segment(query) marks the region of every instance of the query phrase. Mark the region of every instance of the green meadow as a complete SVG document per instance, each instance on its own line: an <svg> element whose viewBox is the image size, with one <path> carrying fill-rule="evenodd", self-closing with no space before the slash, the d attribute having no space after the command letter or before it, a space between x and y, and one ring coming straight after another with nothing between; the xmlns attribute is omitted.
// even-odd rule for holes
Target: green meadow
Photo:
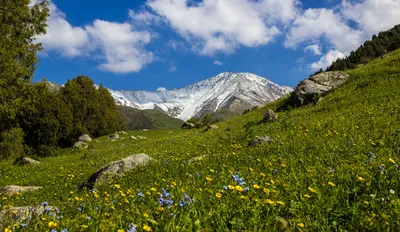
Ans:
<svg viewBox="0 0 400 232"><path fill-rule="evenodd" d="M57 156L39 159L40 165L28 166L13 165L13 161L0 161L0 187L8 185L28 185L43 186L41 190L10 196L0 195L0 211L19 206L36 206L46 202L54 208L35 218L0 221L0 231L222 231L400 231L400 116L400 49L356 69L346 71L350 76L350 81L315 104L282 111L277 110L287 103L286 98L218 124L219 129L206 131L202 129L184 130L132 131L113 142L104 136L93 140L87 149L65 149L57 151ZM92 190L79 188L94 172L108 163L135 154L144 153L157 160L147 165L136 169L115 180L112 184L99 186ZM268 136L276 141L255 146L248 146L249 141L259 136ZM278 119L270 122L260 123L267 108L277 111ZM147 136L144 140L129 139L133 135ZM193 157L202 157L193 162Z"/></svg>

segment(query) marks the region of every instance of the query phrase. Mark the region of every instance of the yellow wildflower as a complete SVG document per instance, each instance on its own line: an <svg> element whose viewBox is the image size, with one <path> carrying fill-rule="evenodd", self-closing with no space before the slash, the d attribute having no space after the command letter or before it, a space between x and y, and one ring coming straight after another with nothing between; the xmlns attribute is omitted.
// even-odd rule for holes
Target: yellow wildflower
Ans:
<svg viewBox="0 0 400 232"><path fill-rule="evenodd" d="M262 188L258 185L256 184L255 184L252 186L256 189Z"/></svg>
<svg viewBox="0 0 400 232"><path fill-rule="evenodd" d="M58 224L54 222L50 222L49 221L48 226L50 229L53 229L57 228Z"/></svg>
<svg viewBox="0 0 400 232"><path fill-rule="evenodd" d="M276 201L276 203L280 205L284 205L285 203L281 201Z"/></svg>
<svg viewBox="0 0 400 232"><path fill-rule="evenodd" d="M255 171L251 168L248 169L252 172Z"/></svg>
<svg viewBox="0 0 400 232"><path fill-rule="evenodd" d="M115 184L114 187L118 189L120 188L120 185L119 184Z"/></svg>
<svg viewBox="0 0 400 232"><path fill-rule="evenodd" d="M275 181L271 179L270 182L273 184L275 184Z"/></svg>
<svg viewBox="0 0 400 232"><path fill-rule="evenodd" d="M303 196L306 198L310 198L310 195L306 194Z"/></svg>
<svg viewBox="0 0 400 232"><path fill-rule="evenodd" d="M230 190L234 190L236 188L234 186L230 185L228 185L228 189Z"/></svg>
<svg viewBox="0 0 400 232"><path fill-rule="evenodd" d="M264 193L269 194L270 192L270 190L266 188L263 189Z"/></svg>
<svg viewBox="0 0 400 232"><path fill-rule="evenodd" d="M143 216L147 218L148 217L150 216L146 213L144 213Z"/></svg>
<svg viewBox="0 0 400 232"><path fill-rule="evenodd" d="M120 229L116 232L126 232L124 230Z"/></svg>
<svg viewBox="0 0 400 232"><path fill-rule="evenodd" d="M239 185L238 184L235 188L237 191L242 192L243 191L243 187Z"/></svg>
<svg viewBox="0 0 400 232"><path fill-rule="evenodd" d="M48 219L44 218L41 218L42 221L46 221Z"/></svg>
<svg viewBox="0 0 400 232"><path fill-rule="evenodd" d="M223 197L222 196L222 194L220 193L216 193L216 197L219 198Z"/></svg>
<svg viewBox="0 0 400 232"><path fill-rule="evenodd" d="M86 225L81 225L82 230L83 229L87 229L89 227Z"/></svg>
<svg viewBox="0 0 400 232"><path fill-rule="evenodd" d="M357 178L360 182L364 182L365 180L365 179L361 177L357 177Z"/></svg>
<svg viewBox="0 0 400 232"><path fill-rule="evenodd" d="M157 189L153 187L153 188L150 189L151 191L156 192L157 190Z"/></svg>
<svg viewBox="0 0 400 232"><path fill-rule="evenodd" d="M364 203L368 205L370 203L367 201L363 201Z"/></svg>
<svg viewBox="0 0 400 232"><path fill-rule="evenodd" d="M328 186L329 185L333 187L335 186L335 184L331 182L328 182Z"/></svg>
<svg viewBox="0 0 400 232"><path fill-rule="evenodd" d="M267 175L264 173L260 173L260 176L265 177Z"/></svg>
<svg viewBox="0 0 400 232"><path fill-rule="evenodd" d="M148 232L152 231L151 227L147 226L149 225L144 225L143 228L144 231Z"/></svg>
<svg viewBox="0 0 400 232"><path fill-rule="evenodd" d="M212 169L210 169L210 172L214 173L214 170Z"/></svg>
<svg viewBox="0 0 400 232"><path fill-rule="evenodd" d="M265 201L267 204L273 206L271 205L275 205L275 202L269 199L265 200Z"/></svg>
<svg viewBox="0 0 400 232"><path fill-rule="evenodd" d="M244 200L248 199L248 197L246 196L241 196L240 198Z"/></svg>
<svg viewBox="0 0 400 232"><path fill-rule="evenodd" d="M308 187L309 191L315 193L317 193L317 190L311 187Z"/></svg>
<svg viewBox="0 0 400 232"><path fill-rule="evenodd" d="M301 228L304 228L304 224L302 223L298 223L297 226Z"/></svg>
<svg viewBox="0 0 400 232"><path fill-rule="evenodd" d="M208 182L212 182L213 181L212 178L211 178L207 176L206 179Z"/></svg>
<svg viewBox="0 0 400 232"><path fill-rule="evenodd" d="M391 158L389 158L389 162L393 164L395 164L395 161Z"/></svg>

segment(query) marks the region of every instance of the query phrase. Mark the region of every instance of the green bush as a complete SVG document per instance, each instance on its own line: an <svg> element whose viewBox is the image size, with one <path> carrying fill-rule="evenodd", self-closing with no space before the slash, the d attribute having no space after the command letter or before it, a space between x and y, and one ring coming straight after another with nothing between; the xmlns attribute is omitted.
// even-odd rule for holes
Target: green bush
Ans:
<svg viewBox="0 0 400 232"><path fill-rule="evenodd" d="M0 135L0 158L3 159L14 159L22 156L24 152L24 133L22 129L20 128L13 128L13 129L6 131L2 132Z"/></svg>

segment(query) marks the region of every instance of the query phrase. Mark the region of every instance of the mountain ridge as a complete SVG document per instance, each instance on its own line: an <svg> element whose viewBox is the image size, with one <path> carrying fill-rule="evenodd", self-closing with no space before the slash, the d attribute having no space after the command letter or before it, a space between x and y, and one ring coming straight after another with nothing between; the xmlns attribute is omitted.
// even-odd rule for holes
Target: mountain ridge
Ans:
<svg viewBox="0 0 400 232"><path fill-rule="evenodd" d="M229 109L232 103L242 102L248 108L263 105L284 96L294 90L291 87L281 86L267 79L251 73L240 73L224 72L205 80L194 83L185 87L170 90L162 91L128 90L109 90L118 105L127 106L142 110L147 109L157 109L162 110L171 116L182 120L186 120L193 116L200 117L207 113L213 113L221 109Z"/></svg>

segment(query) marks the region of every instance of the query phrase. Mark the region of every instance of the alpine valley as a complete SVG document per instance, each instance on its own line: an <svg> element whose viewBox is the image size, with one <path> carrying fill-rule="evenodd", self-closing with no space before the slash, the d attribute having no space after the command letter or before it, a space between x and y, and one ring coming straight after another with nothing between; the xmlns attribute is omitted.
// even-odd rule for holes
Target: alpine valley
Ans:
<svg viewBox="0 0 400 232"><path fill-rule="evenodd" d="M179 89L154 91L120 90L122 91L109 90L118 105L131 107L142 110L154 109L162 111L173 117L186 120L192 117L203 117L206 113L215 114L224 112L224 115L233 115L242 113L246 110L258 106L274 101L288 94L293 90L291 87L281 86L255 74L247 73L237 73L225 72L208 79L204 80Z"/></svg>

